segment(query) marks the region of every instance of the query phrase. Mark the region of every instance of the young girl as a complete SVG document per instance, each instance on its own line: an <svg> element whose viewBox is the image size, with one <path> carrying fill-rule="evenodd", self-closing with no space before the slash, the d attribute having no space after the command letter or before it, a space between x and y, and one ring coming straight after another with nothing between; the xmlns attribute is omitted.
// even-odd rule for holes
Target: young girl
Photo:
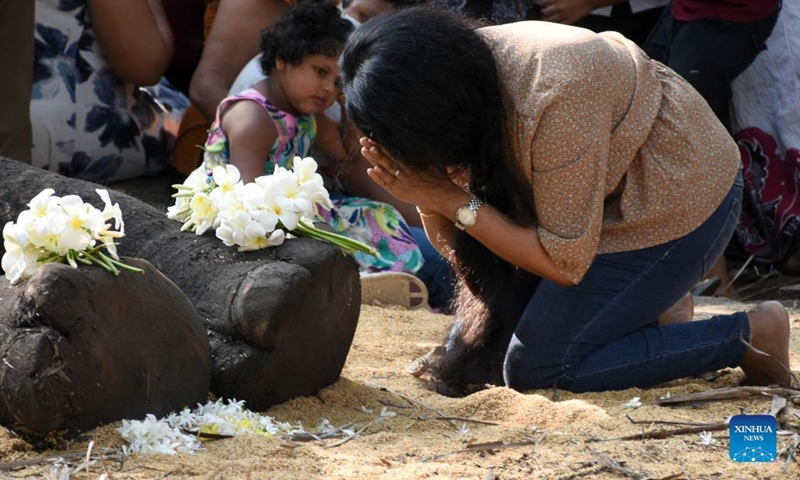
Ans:
<svg viewBox="0 0 800 480"><path fill-rule="evenodd" d="M342 159L347 155L341 146L339 126L325 117L323 112L334 104L341 92L338 86L338 56L353 25L343 18L335 3L312 0L299 2L262 34L261 45L261 68L268 77L240 93L224 99L219 106L206 146L207 151L220 152L221 156L207 155L201 168L209 170L221 161L238 167L244 183L253 181L256 177L272 173L276 165L289 168L294 156L307 157L316 137L326 146L325 152L329 158ZM363 198L351 197L334 192L331 196L335 207L331 212L321 212L325 223L336 232L372 245L380 252L377 257L361 253L354 254L364 272L386 271L415 273L422 266L422 255L407 224L391 205ZM364 296L379 295L376 299L388 303L398 303L411 307L423 306L427 301L427 288L415 275L394 274L371 276L362 284Z"/></svg>

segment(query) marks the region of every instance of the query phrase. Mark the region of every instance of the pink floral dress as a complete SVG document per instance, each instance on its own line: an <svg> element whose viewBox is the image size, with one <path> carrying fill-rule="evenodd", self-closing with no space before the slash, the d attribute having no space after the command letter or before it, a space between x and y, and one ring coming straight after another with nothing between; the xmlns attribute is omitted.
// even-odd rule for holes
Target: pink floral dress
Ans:
<svg viewBox="0 0 800 480"><path fill-rule="evenodd" d="M334 189L329 193L335 208L329 212L321 210L322 219L336 232L372 245L378 250L377 258L357 251L354 255L362 270L375 271L404 271L414 273L422 266L423 258L419 248L415 242L407 224L398 211L391 205L364 198L350 197ZM256 102L268 112L276 127L278 135L266 163L265 174L273 172L276 165L289 169L293 156L308 157L316 132L316 121L312 115L295 116L277 108L257 90L249 89L223 100L217 110L216 118L211 128L205 147L207 151L219 152L215 157L226 164L229 158L229 145L220 123L221 114L235 102L245 100ZM208 155L201 168L208 170L214 167ZM334 184L331 178L326 178L326 185Z"/></svg>

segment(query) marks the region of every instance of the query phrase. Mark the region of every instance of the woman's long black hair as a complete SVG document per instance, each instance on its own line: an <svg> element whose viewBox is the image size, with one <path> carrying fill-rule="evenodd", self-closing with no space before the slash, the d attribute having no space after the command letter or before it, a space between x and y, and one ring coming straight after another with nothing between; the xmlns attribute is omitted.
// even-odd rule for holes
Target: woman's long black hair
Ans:
<svg viewBox="0 0 800 480"><path fill-rule="evenodd" d="M342 53L342 73L348 115L359 129L384 147L409 169L469 172L471 192L522 225L533 225L536 221L531 186L506 150L505 113L496 64L491 50L470 21L451 12L420 7L395 11L372 19L351 35ZM456 322L448 340L447 352L436 364L436 374L455 393L461 393L466 385L474 383L502 383L502 363L509 338L538 281L533 275L523 272L495 255L466 233L460 231L455 244L457 279Z"/></svg>

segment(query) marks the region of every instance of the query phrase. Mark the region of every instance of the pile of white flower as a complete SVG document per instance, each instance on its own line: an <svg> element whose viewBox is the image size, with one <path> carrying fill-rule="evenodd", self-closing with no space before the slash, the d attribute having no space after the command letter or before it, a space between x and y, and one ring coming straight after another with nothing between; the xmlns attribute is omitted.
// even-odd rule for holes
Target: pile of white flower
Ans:
<svg viewBox="0 0 800 480"><path fill-rule="evenodd" d="M54 196L54 189L45 189L33 198L28 204L29 209L19 214L16 222L8 222L3 229L5 253L2 258L2 268L11 284L17 284L28 278L44 264L57 262L66 263L77 269L78 263L98 265L115 274L119 274L121 269L143 274L143 270L129 266L119 261L114 240L124 236L124 224L119 204L112 205L108 191L100 189L95 190L106 205L102 211L85 202L78 195ZM113 230L111 223L105 223L113 219Z"/></svg>
<svg viewBox="0 0 800 480"><path fill-rule="evenodd" d="M123 420L117 431L130 445L128 449L129 453L158 453L173 454L179 452L193 452L201 447L197 434L210 434L232 436L248 433L276 434L282 431L290 431L291 425L277 422L270 417L260 415L245 409L243 401L230 401L226 404L221 400L197 406L193 411L187 408L178 413L173 413L159 420L153 414L148 414L144 420Z"/></svg>
<svg viewBox="0 0 800 480"><path fill-rule="evenodd" d="M304 431L301 424L294 425L276 421L271 417L259 414L246 409L243 401L230 400L226 403L220 400L197 406L193 411L187 408L178 413L173 413L162 419L157 419L149 413L144 420L123 420L117 431L129 445L125 450L129 453L160 453L164 454L191 453L201 448L200 437L219 436L227 437L251 433L266 435L292 435ZM321 436L332 435L348 437L356 436L356 432L351 429L334 427L329 421L323 420L317 430ZM385 407L379 418L389 418L394 412L386 412Z"/></svg>
<svg viewBox="0 0 800 480"><path fill-rule="evenodd" d="M322 178L317 172L317 165L314 159L295 157L292 170L277 166L273 174L258 177L251 183L243 184L238 169L232 165L217 165L210 174L198 168L181 184L172 186L179 191L173 195L177 202L167 210L167 217L183 223L182 231L190 230L200 236L210 229L215 229L217 237L228 246L238 246L239 251L249 251L282 244L288 234L311 237L327 241L350 252L359 251L375 254L374 248L352 239L315 228L313 222L318 213L318 207L330 209L332 204Z"/></svg>

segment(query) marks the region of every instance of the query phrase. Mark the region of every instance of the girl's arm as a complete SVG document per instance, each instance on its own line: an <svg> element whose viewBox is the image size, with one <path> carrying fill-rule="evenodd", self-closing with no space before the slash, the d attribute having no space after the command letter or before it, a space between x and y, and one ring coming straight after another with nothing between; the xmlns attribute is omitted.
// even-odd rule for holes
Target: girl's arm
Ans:
<svg viewBox="0 0 800 480"><path fill-rule="evenodd" d="M241 100L230 106L221 117L222 129L228 139L229 145L229 163L239 168L241 179L245 184L251 182L256 178L265 174L265 166L271 150L278 136L277 130L270 116L260 105L252 101Z"/></svg>
<svg viewBox="0 0 800 480"><path fill-rule="evenodd" d="M111 1L107 0L87 0L91 20L96 37L114 73L125 82L143 86L153 85L158 83L171 62L174 47L173 36L160 0Z"/></svg>
<svg viewBox="0 0 800 480"><path fill-rule="evenodd" d="M338 171L340 166L350 158L354 154L353 149L348 147L345 143L345 130L343 125L338 121L330 116L326 110L317 113L315 116L317 127L317 132L314 144L330 161L334 162L333 169ZM333 107L341 108L338 101ZM360 145L356 145L356 150L360 148ZM342 112L342 119L344 119L344 112Z"/></svg>

